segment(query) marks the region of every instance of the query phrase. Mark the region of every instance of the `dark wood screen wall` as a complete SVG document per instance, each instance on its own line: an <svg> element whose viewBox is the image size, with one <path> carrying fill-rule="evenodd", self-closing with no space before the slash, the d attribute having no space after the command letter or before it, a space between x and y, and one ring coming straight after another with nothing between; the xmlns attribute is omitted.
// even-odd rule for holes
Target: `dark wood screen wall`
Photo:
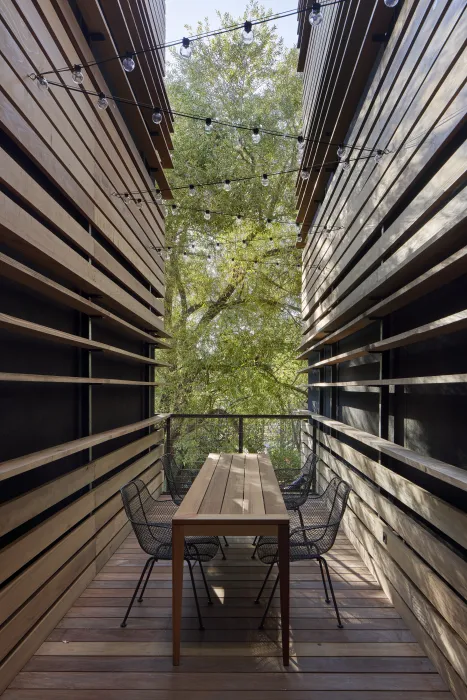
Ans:
<svg viewBox="0 0 467 700"><path fill-rule="evenodd" d="M27 75L87 62L165 41L165 9L162 0L2 0L0 7L0 615L0 691L7 685L130 531L118 491L129 479L140 476L154 491L161 487L160 458L163 440L163 416L154 416L154 388L167 339L163 321L164 262L153 248L164 243L164 220L156 204L138 209L116 197L112 193L167 186L162 167L171 167L171 122L166 120L156 129L149 110L111 105L104 113L96 109L96 98L51 86L46 94ZM138 57L135 73L127 75L117 60L87 71L84 87L168 108L163 82L164 54L158 52ZM49 78L73 85L69 71Z"/></svg>
<svg viewBox="0 0 467 700"><path fill-rule="evenodd" d="M373 159L353 162L347 171L333 165L315 172L297 188L301 220L335 230L320 233L306 224L303 248L303 340L299 356L308 363L302 375L308 378L310 408L314 419L303 430L305 444L320 453L320 476L323 487L335 474L348 480L353 488L345 525L348 535L457 697L467 699L467 468L466 394L467 364L467 265L466 74L465 51L467 21L465 3L457 0L402 0L394 11L387 8L381 0L353 0L324 9L326 20L312 32L306 21L300 23L300 67L304 72L304 115L307 137L391 149L377 165ZM335 160L336 146L309 145L305 154L305 165Z"/></svg>

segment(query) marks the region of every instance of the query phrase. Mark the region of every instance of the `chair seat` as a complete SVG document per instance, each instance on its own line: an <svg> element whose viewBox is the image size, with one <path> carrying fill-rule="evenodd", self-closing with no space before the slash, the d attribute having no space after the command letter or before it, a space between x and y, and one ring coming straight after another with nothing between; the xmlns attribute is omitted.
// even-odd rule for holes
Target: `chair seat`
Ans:
<svg viewBox="0 0 467 700"><path fill-rule="evenodd" d="M195 561L207 562L216 556L219 549L219 543L217 538L213 537L194 537L185 537L185 558ZM172 560L172 542L165 544L158 543L151 552L146 549L147 553L157 557L160 560Z"/></svg>

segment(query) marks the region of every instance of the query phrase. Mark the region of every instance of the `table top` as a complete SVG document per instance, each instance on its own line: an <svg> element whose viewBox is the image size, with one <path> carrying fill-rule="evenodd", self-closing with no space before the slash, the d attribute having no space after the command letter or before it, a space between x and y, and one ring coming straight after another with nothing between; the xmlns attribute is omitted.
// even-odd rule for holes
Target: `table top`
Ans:
<svg viewBox="0 0 467 700"><path fill-rule="evenodd" d="M231 454L223 453L209 455L184 499L173 519L174 524L189 524L195 520L199 522L216 522L286 524L289 518L271 461L266 454Z"/></svg>

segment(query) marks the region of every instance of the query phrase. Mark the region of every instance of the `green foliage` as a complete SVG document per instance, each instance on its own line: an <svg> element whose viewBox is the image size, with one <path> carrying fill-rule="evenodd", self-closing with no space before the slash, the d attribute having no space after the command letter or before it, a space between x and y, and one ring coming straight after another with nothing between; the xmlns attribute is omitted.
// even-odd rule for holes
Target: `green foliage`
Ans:
<svg viewBox="0 0 467 700"><path fill-rule="evenodd" d="M221 186L199 189L194 199L184 190L174 190L175 200L181 207L178 216L167 215L167 245L173 247L166 265L166 325L173 338L173 349L158 355L171 364L169 369L159 371L164 383L157 397L157 410L176 412L282 413L304 405L306 393L295 385L298 365L294 358L300 339L300 253L295 249L296 227L284 224L266 225L265 219L280 217L291 222L295 220L295 174L271 177L268 189L258 180L234 184L229 194ZM194 43L192 60L186 61L174 51L166 81L173 110L296 134L300 132L301 82L296 73L296 49L285 49L272 24L254 26L255 42L247 47L242 45L239 31ZM260 145L253 145L250 132L215 125L212 134L204 134L204 123L177 117L174 138L174 170L168 174L172 186L268 173L297 167L297 145L295 140L263 135ZM265 15L263 7L252 1L242 18L219 14L220 25L227 26ZM213 215L208 223L202 216L205 209L242 214L255 220L237 224L233 218ZM199 25L190 34L209 30L207 24ZM182 207L201 209L192 212Z"/></svg>

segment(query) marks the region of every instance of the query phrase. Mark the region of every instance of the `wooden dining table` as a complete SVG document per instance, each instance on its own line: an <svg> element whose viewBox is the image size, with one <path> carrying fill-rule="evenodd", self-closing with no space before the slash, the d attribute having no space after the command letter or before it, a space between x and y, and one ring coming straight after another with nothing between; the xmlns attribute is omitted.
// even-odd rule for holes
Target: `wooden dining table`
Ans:
<svg viewBox="0 0 467 700"><path fill-rule="evenodd" d="M222 453L209 455L172 520L172 537L173 551L172 568L173 582L172 587L173 663L176 667L180 662L180 638L182 610L184 552L184 537L189 536L273 536L278 538L278 559L280 578L280 604L283 665L289 665L289 602L290 586L289 563L289 518L274 470L267 454L238 454Z"/></svg>

